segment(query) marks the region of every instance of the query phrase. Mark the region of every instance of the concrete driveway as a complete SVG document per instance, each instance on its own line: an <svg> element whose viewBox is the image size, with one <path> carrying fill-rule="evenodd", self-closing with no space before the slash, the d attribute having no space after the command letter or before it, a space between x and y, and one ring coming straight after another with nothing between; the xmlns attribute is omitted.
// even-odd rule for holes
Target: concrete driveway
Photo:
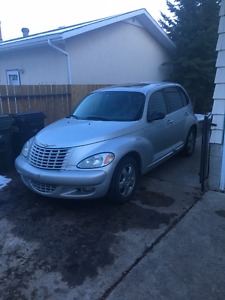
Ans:
<svg viewBox="0 0 225 300"><path fill-rule="evenodd" d="M122 206L110 204L103 200L79 202L73 202L43 198L27 190L14 170L4 174L13 180L4 189L0 190L0 249L1 253L0 272L0 291L1 299L69 299L105 299L110 295L112 300L114 288L123 281L127 274L146 257L179 222L198 200L201 196L199 180L200 151L201 139L199 136L196 151L192 157L185 158L178 155L142 178L136 198L132 202Z"/></svg>

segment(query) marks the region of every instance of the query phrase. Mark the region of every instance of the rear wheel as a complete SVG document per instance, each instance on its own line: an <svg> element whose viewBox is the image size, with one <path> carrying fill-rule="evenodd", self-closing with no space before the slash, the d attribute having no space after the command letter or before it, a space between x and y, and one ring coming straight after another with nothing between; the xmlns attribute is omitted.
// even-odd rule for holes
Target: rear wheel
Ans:
<svg viewBox="0 0 225 300"><path fill-rule="evenodd" d="M108 199L113 202L121 203L125 203L131 200L134 196L137 187L139 175L137 163L133 157L129 156L121 160L118 164L114 172L108 194Z"/></svg>
<svg viewBox="0 0 225 300"><path fill-rule="evenodd" d="M187 156L191 156L193 153L195 148L196 138L196 130L193 126L189 131L188 135L187 136L185 144L182 153L183 151L183 155Z"/></svg>

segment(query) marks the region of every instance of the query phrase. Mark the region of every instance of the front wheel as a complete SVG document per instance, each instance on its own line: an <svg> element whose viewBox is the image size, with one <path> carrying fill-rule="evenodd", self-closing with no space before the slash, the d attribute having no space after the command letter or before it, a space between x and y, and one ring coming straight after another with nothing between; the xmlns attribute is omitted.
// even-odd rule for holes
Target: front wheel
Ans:
<svg viewBox="0 0 225 300"><path fill-rule="evenodd" d="M108 199L113 202L121 203L125 203L131 200L134 196L137 187L139 175L137 163L133 157L129 156L121 160L118 164L114 172L109 190L108 195Z"/></svg>
<svg viewBox="0 0 225 300"><path fill-rule="evenodd" d="M191 156L193 153L195 148L196 138L196 132L195 128L191 128L189 131L189 132L187 136L186 141L184 146L183 151L182 151L185 156Z"/></svg>

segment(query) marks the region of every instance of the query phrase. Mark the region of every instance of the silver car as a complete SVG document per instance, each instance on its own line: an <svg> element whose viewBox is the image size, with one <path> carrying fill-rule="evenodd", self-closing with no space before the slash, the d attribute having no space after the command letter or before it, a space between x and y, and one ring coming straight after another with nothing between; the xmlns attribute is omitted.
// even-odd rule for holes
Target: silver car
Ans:
<svg viewBox="0 0 225 300"><path fill-rule="evenodd" d="M180 151L185 155L190 155L194 152L197 129L197 119L193 113L192 104L185 90L179 84L160 82L152 83L109 87L95 91L84 98L73 111L70 115L46 127L24 145L20 155L16 158L15 165L17 170L20 174L25 185L33 191L44 196L62 198L85 199L97 198L106 196L112 201L123 203L129 200L134 196L140 176L152 169Z"/></svg>

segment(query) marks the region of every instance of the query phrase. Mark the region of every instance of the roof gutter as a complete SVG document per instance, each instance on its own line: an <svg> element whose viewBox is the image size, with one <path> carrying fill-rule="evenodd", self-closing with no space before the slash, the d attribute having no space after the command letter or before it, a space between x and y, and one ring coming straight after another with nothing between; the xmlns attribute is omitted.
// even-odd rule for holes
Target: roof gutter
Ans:
<svg viewBox="0 0 225 300"><path fill-rule="evenodd" d="M56 50L66 56L67 62L67 67L68 83L70 84L72 83L71 76L71 67L70 58L68 52L65 51L58 47L54 44L52 42L49 38L48 40L48 45Z"/></svg>

